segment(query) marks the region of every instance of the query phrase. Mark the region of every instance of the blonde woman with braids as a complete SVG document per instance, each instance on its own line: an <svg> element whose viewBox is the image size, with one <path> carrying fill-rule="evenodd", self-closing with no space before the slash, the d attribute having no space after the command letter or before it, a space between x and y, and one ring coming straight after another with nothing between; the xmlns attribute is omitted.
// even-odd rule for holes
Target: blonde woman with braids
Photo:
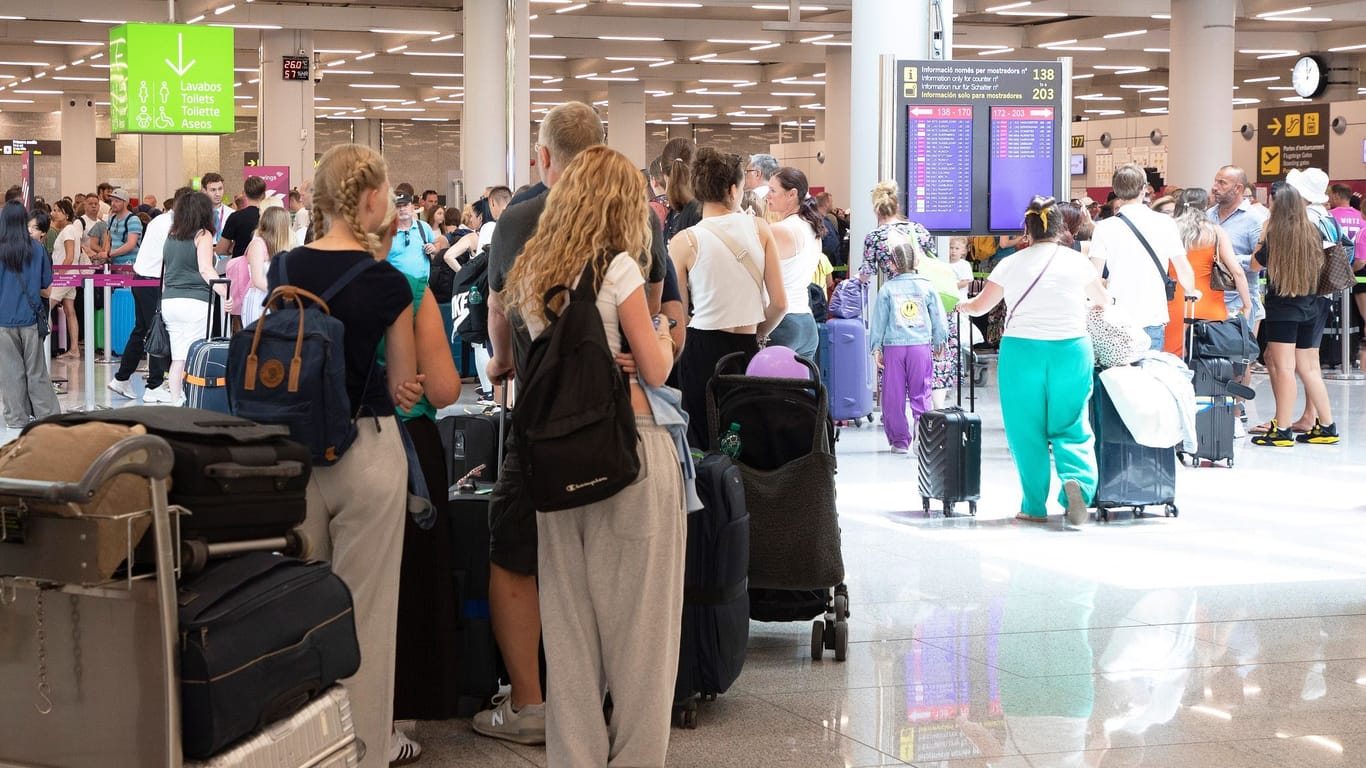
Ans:
<svg viewBox="0 0 1366 768"><path fill-rule="evenodd" d="M289 250L292 242L291 215L278 205L264 209L256 231L244 254L248 268L248 284L240 307L243 326L249 325L261 316L268 286L267 274L272 257Z"/></svg>
<svg viewBox="0 0 1366 768"><path fill-rule="evenodd" d="M1089 259L1057 241L1066 230L1061 211L1053 197L1034 197L1024 217L1025 231L1033 243L1000 263L991 272L980 294L957 305L958 311L974 316L984 315L1004 299L1008 310L1000 346L999 373L1002 404L1006 438L1022 485L1023 501L1017 520L1043 523L1047 518L1047 498L1054 468L1063 485L1057 501L1064 506L1069 525L1083 524L1098 481L1092 433L1087 412L1093 384L1093 351L1086 324L1087 298L1098 308L1109 304L1109 297Z"/></svg>
<svg viewBox="0 0 1366 768"><path fill-rule="evenodd" d="M396 221L385 160L370 148L340 144L323 155L314 176L311 243L271 259L267 277L270 289L280 286L282 264L291 284L320 295L353 266L368 260L374 264L329 301L331 315L344 323L346 384L359 434L337 464L315 467L309 482L307 516L303 527L314 558L327 560L352 591L362 662L358 674L346 681L359 736L368 747L362 768L381 768L391 762L391 728L399 577L407 494L407 465L394 405L411 409L421 392L416 361L411 291L406 279L385 260ZM387 366L374 365L380 339L386 342Z"/></svg>
<svg viewBox="0 0 1366 768"><path fill-rule="evenodd" d="M537 515L540 602L550 695L546 701L546 753L550 766L663 766L667 751L679 644L686 531L679 455L667 430L657 426L642 388L633 379L630 392L637 417L642 478L608 500L580 508ZM612 352L620 355L623 336L628 342L638 374L647 386L661 386L672 367L672 343L666 319L650 315L645 290L651 228L643 177L625 156L602 145L583 150L552 187L536 231L511 269L502 295L507 306L515 308L533 339L547 329L542 297L552 286L574 286L591 261L598 286L596 302ZM605 682L615 706L610 732L601 714Z"/></svg>

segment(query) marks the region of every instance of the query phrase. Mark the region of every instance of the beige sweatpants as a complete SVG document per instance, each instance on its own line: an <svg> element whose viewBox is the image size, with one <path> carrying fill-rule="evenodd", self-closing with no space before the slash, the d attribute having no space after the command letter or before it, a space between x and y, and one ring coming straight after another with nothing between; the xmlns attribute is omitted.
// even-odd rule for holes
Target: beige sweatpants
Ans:
<svg viewBox="0 0 1366 768"><path fill-rule="evenodd" d="M547 756L549 766L581 768L664 766L668 746L679 650L686 538L686 517L679 459L668 432L639 416L641 475L638 481L606 501L575 509L538 514L540 603L548 671ZM602 716L603 694L610 690L614 707L610 734Z"/></svg>
<svg viewBox="0 0 1366 768"><path fill-rule="evenodd" d="M352 591L362 665L356 675L345 680L358 736L365 742L367 752L361 768L384 768L388 765L389 739L391 731L398 593L407 491L407 464L396 418L362 418L357 421L358 436L337 464L314 468L307 491L307 518L301 527L311 544L311 558L331 561L332 567Z"/></svg>

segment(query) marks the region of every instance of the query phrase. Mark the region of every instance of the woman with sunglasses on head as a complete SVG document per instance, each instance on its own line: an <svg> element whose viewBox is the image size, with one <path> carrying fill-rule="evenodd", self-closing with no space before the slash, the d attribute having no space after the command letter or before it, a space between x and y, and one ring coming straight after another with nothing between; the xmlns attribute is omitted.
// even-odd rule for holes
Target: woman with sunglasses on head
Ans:
<svg viewBox="0 0 1366 768"><path fill-rule="evenodd" d="M1008 309L998 364L1001 391L1011 393L1001 401L1007 440L1024 493L1018 520L1043 523L1047 518L1047 498L1054 466L1063 486L1058 500L1065 507L1068 524L1083 523L1098 481L1092 433L1087 412L1093 384L1094 355L1086 323L1087 299L1097 308L1109 304L1109 296L1087 258L1058 241L1065 231L1063 217L1053 197L1034 197L1025 215L1025 229L1033 244L995 266L980 295L957 305L957 311L973 316L982 315L1004 300Z"/></svg>
<svg viewBox="0 0 1366 768"><path fill-rule="evenodd" d="M769 344L787 347L802 357L815 361L819 343L818 329L810 309L808 289L822 256L821 239L826 231L825 220L807 199L808 183L805 174L797 168L781 167L769 178L766 200L768 213L779 220L771 226L786 294L786 314L769 335Z"/></svg>

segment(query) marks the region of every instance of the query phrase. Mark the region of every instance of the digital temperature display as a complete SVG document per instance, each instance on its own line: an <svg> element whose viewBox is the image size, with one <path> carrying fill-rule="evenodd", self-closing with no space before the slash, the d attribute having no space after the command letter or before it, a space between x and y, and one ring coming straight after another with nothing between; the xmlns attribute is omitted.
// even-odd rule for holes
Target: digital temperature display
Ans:
<svg viewBox="0 0 1366 768"><path fill-rule="evenodd" d="M306 81L310 79L310 58L306 56L283 56L282 61L282 78L286 81Z"/></svg>

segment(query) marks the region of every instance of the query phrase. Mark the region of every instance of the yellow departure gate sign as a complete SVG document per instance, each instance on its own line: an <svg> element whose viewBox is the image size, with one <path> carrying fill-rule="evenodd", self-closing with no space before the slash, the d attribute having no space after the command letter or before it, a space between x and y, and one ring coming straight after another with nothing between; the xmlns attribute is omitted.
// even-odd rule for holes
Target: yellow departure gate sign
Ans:
<svg viewBox="0 0 1366 768"><path fill-rule="evenodd" d="M110 29L111 130L115 134L226 134L235 131L233 52L234 29L193 25L147 24L125 24Z"/></svg>
<svg viewBox="0 0 1366 768"><path fill-rule="evenodd" d="M1258 183L1268 183L1278 180L1292 168L1316 167L1327 171L1329 167L1329 143L1326 129L1330 121L1329 106L1325 104L1311 105L1306 104L1298 106L1258 109Z"/></svg>

